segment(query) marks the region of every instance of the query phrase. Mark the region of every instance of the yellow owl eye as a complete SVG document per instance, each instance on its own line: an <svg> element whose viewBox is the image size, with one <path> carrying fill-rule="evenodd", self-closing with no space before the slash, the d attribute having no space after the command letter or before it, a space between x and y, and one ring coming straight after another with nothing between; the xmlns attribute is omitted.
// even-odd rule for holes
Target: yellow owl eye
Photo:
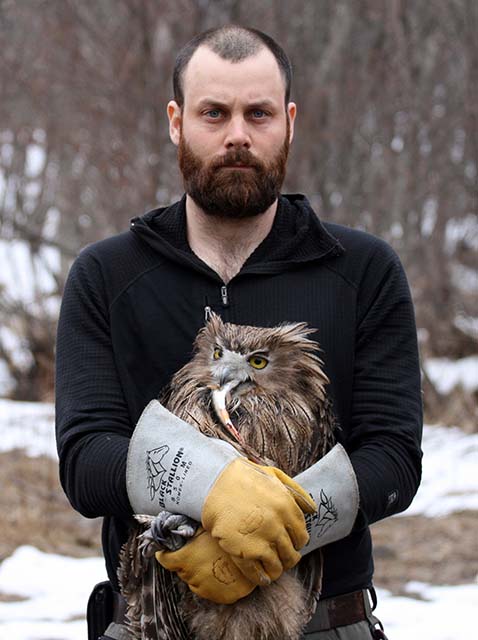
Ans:
<svg viewBox="0 0 478 640"><path fill-rule="evenodd" d="M253 368L258 369L263 369L267 366L268 362L268 361L265 357L257 355L252 355L248 360L249 363Z"/></svg>
<svg viewBox="0 0 478 640"><path fill-rule="evenodd" d="M222 356L222 349L216 347L213 353L213 358L216 360L220 359Z"/></svg>

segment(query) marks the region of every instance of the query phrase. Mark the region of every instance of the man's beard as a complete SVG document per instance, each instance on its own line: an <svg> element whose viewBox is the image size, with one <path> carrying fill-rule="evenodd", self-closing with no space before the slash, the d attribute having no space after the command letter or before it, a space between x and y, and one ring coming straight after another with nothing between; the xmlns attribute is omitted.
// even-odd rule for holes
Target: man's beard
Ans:
<svg viewBox="0 0 478 640"><path fill-rule="evenodd" d="M181 132L178 154L179 165L183 176L185 190L199 207L208 215L229 218L243 218L255 216L265 212L277 198L284 180L289 147L289 122L283 145L271 162L265 164L244 147L230 150L224 155L206 164L191 149ZM249 167L251 169L237 169L225 168L237 164Z"/></svg>

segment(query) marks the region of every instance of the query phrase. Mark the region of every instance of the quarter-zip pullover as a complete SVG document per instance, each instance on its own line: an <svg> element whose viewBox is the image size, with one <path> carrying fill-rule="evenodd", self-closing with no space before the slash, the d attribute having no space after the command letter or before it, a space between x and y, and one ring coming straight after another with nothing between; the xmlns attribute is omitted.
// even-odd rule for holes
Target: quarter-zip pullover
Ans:
<svg viewBox="0 0 478 640"><path fill-rule="evenodd" d="M130 230L85 248L72 266L65 290L58 328L57 355L57 433L61 482L74 508L87 517L104 517L103 546L109 576L115 586L119 549L127 537L132 513L126 492L125 471L129 440L142 410L170 380L174 373L191 358L194 338L212 310L228 322L258 326L304 321L315 328L338 424L337 437L350 455L360 489L360 513L351 535L326 547L322 596L327 597L371 586L373 570L369 524L407 508L418 487L421 470L420 442L422 423L419 362L413 308L407 281L398 257L384 241L365 233L319 220L304 195L281 196L271 231L228 284L190 250L186 234L185 198L169 207L156 209L132 220Z"/></svg>

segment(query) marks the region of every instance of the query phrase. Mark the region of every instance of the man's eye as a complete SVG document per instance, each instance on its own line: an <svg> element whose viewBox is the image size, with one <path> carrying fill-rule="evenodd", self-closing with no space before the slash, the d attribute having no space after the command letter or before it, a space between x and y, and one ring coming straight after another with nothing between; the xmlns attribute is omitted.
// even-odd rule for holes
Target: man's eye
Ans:
<svg viewBox="0 0 478 640"><path fill-rule="evenodd" d="M252 116L256 119L261 119L267 116L267 113L264 111L260 109L256 109L251 112Z"/></svg>
<svg viewBox="0 0 478 640"><path fill-rule="evenodd" d="M205 115L213 119L217 119L220 117L221 113L222 112L218 109L212 109L208 111L207 111Z"/></svg>

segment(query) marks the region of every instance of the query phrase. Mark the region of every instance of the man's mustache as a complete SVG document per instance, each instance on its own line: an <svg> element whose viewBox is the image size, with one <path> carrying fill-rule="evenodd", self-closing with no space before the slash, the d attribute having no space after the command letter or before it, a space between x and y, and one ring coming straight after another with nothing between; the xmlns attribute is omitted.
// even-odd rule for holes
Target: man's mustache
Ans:
<svg viewBox="0 0 478 640"><path fill-rule="evenodd" d="M262 165L247 149L239 149L230 151L212 162L212 169L218 169L224 167L233 167L237 165L258 169L262 169Z"/></svg>

